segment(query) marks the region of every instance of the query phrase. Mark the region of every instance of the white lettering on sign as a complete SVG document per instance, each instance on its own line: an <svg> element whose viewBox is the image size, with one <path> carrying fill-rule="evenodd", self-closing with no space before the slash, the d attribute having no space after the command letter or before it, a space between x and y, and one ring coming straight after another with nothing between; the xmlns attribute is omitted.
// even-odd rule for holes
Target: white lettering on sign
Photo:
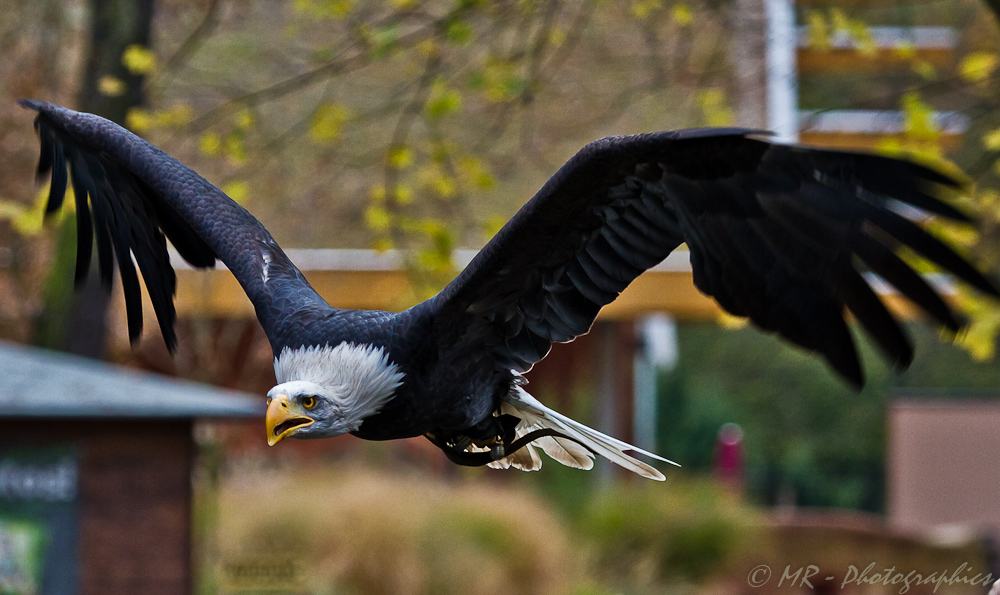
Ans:
<svg viewBox="0 0 1000 595"><path fill-rule="evenodd" d="M8 460L0 460L0 499L17 500L65 501L72 501L76 498L78 473L75 461L71 458L65 458L57 462L45 464L37 464Z"/></svg>

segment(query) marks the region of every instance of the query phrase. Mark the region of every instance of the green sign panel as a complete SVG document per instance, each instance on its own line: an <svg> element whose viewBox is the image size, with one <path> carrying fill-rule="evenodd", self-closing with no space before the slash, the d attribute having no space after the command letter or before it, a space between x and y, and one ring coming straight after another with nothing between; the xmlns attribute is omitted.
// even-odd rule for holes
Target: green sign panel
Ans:
<svg viewBox="0 0 1000 595"><path fill-rule="evenodd" d="M76 591L77 496L78 476L77 456L72 448L0 448L0 595L73 595Z"/></svg>

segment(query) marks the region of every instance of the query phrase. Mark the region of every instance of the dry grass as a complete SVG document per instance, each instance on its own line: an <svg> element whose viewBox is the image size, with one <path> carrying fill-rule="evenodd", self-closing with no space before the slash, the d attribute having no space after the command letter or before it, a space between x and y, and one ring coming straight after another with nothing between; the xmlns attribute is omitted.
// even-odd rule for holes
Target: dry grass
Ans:
<svg viewBox="0 0 1000 595"><path fill-rule="evenodd" d="M314 593L410 593L414 594L487 593L505 594L562 593L570 589L575 561L563 526L543 504L527 494L513 489L394 476L366 471L283 470L227 482L220 492L218 526L219 578L225 591L251 588L282 589Z"/></svg>

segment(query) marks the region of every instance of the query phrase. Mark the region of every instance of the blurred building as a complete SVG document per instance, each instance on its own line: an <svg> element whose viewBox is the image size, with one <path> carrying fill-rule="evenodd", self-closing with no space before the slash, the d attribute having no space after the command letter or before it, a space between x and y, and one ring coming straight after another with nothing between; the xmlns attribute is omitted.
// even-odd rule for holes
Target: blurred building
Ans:
<svg viewBox="0 0 1000 595"><path fill-rule="evenodd" d="M192 475L196 450L192 430L197 418L238 418L263 415L263 400L232 392L38 349L0 342L0 416L5 430L0 437L0 592L46 595L97 595L151 593L161 595L190 593L192 588Z"/></svg>
<svg viewBox="0 0 1000 595"><path fill-rule="evenodd" d="M996 394L962 398L925 394L907 393L898 396L891 402L888 417L887 456L887 510L891 524L899 528L946 536L993 534L1000 537L1000 404Z"/></svg>

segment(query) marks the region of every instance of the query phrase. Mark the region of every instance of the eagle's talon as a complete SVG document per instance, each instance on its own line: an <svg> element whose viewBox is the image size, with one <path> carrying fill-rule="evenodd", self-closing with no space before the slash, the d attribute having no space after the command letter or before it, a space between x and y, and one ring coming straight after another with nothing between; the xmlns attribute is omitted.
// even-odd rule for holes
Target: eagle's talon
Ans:
<svg viewBox="0 0 1000 595"><path fill-rule="evenodd" d="M465 436L457 436L452 438L449 442L452 449L456 451L463 451L472 444L472 438Z"/></svg>

